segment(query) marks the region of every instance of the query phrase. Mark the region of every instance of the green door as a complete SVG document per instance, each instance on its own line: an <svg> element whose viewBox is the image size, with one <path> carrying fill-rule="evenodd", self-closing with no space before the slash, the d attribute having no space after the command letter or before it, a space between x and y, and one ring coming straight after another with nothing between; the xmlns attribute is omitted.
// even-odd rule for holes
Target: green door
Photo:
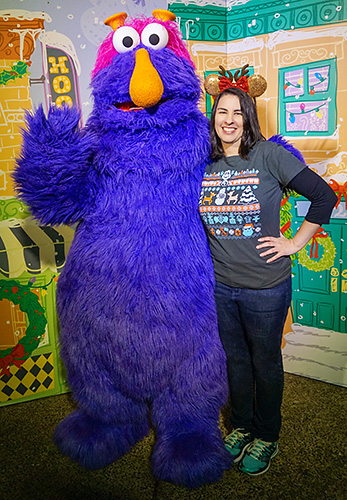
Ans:
<svg viewBox="0 0 347 500"><path fill-rule="evenodd" d="M311 240L295 262L292 270L293 274L293 321L302 325L342 332L347 332L347 265L343 268L343 257L347 263L346 255L347 229L343 220L332 220L329 225L323 226L323 230L314 241ZM300 198L292 202L293 210L292 228L294 235L301 224L307 211L307 200Z"/></svg>

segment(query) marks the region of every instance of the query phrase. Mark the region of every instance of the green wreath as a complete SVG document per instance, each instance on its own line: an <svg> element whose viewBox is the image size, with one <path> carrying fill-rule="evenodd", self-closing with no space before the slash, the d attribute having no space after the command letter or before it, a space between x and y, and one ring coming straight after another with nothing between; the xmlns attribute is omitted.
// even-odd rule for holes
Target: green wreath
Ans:
<svg viewBox="0 0 347 500"><path fill-rule="evenodd" d="M310 270L318 272L330 269L333 265L335 258L336 253L336 249L334 244L329 236L323 238L319 238L319 244L323 247L324 251L323 255L319 260L315 260L311 258L307 252L308 249L310 252L310 246L312 243L312 239L307 243L305 247L298 252L298 260L300 264Z"/></svg>
<svg viewBox="0 0 347 500"><path fill-rule="evenodd" d="M293 191L291 191L284 194L281 202L280 215L280 226L282 234L288 239L293 239L292 220L293 216L291 210L292 205L290 202L290 197L296 198L300 196ZM298 257L297 253L290 255L291 262L293 267Z"/></svg>
<svg viewBox="0 0 347 500"><path fill-rule="evenodd" d="M40 305L38 296L30 290L35 280L34 277L28 284L24 285L15 280L0 280L0 300L6 299L19 306L21 311L27 314L29 323L26 329L25 335L14 347L0 351L0 376L5 374L10 376L10 366L13 364L19 368L38 346L41 340L44 335L47 322L45 315L45 309ZM52 282L54 278L46 286L35 286L35 288L40 288L47 289L47 286Z"/></svg>

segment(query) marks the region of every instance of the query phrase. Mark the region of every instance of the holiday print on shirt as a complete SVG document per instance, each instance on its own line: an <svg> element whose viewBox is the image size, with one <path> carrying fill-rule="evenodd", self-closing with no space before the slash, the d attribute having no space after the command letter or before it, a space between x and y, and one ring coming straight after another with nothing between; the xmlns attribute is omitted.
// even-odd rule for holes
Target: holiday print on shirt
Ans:
<svg viewBox="0 0 347 500"><path fill-rule="evenodd" d="M247 170L241 171L228 170L216 173L209 174L205 174L202 184L202 189L199 204L199 208L200 214L206 226L212 235L219 239L244 239L261 236L260 205L256 195L259 184L258 169Z"/></svg>

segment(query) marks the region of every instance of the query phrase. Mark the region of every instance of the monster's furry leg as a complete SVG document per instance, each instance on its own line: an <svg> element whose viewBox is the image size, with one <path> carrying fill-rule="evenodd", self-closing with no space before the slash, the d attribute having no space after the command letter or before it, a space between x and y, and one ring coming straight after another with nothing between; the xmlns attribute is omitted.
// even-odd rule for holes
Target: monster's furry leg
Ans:
<svg viewBox="0 0 347 500"><path fill-rule="evenodd" d="M213 380L215 373L210 374L208 370L201 370L201 358L196 360L195 366L199 365L198 374L185 378L186 374L192 375L192 366L187 370L183 370L174 386L158 397L153 403L152 418L157 431L157 440L152 457L152 467L157 478L192 488L197 488L206 483L215 482L222 477L224 470L229 469L231 465L231 456L226 450L218 424L219 412L224 400L224 389L219 381L213 389ZM214 372L213 364L210 371Z"/></svg>
<svg viewBox="0 0 347 500"><path fill-rule="evenodd" d="M82 408L77 410L66 417L56 428L54 436L54 441L64 455L68 455L73 460L78 462L87 469L100 469L113 462L129 451L133 445L149 433L148 408L145 403L136 402L113 390L112 399L108 398L108 403L103 407L100 397L97 403L98 407L94 414L92 407Z"/></svg>

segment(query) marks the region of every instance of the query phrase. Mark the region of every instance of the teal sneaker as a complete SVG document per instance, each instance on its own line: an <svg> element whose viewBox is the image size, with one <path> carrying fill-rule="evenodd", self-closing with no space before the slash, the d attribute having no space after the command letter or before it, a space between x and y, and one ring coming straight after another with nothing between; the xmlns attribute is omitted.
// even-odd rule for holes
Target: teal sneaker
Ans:
<svg viewBox="0 0 347 500"><path fill-rule="evenodd" d="M251 446L247 448L246 452L242 461L239 465L239 469L243 472L251 476L256 476L266 472L269 469L271 460L273 458L277 455L278 451L278 446L277 442L267 442L260 439L254 439L254 440Z"/></svg>
<svg viewBox="0 0 347 500"><path fill-rule="evenodd" d="M250 433L244 433L242 429L235 429L232 433L227 436L225 440L225 444L226 448L233 457L233 462L236 463L240 461L243 457L245 453L248 446L252 443L253 439Z"/></svg>

